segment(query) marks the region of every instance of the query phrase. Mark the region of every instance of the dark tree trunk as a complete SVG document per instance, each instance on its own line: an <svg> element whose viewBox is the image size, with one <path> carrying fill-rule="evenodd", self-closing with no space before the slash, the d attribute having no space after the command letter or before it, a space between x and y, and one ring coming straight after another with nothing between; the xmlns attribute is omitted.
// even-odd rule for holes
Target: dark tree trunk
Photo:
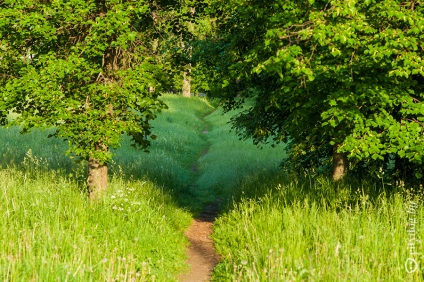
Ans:
<svg viewBox="0 0 424 282"><path fill-rule="evenodd" d="M100 198L102 194L103 194L107 187L108 177L108 168L107 163L101 164L99 160L94 158L90 158L88 166L88 179L87 183L89 195L90 200L94 200Z"/></svg>
<svg viewBox="0 0 424 282"><path fill-rule="evenodd" d="M334 145L333 150L333 176L332 176L334 181L338 181L342 179L345 175L347 171L348 165L347 154L345 153L339 153L337 152L338 148L338 145Z"/></svg>

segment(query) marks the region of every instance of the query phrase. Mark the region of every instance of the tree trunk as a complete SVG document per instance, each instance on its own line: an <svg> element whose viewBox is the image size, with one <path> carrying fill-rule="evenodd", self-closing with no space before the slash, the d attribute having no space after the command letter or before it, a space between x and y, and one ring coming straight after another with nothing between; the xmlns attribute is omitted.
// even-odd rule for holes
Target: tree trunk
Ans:
<svg viewBox="0 0 424 282"><path fill-rule="evenodd" d="M183 72L183 80L182 95L185 97L191 97L191 90L190 77L188 73L189 72L185 72L187 71Z"/></svg>
<svg viewBox="0 0 424 282"><path fill-rule="evenodd" d="M88 166L88 179L87 183L89 195L90 200L94 200L100 198L102 194L103 194L107 187L108 173L108 168L107 163L101 164L99 160L91 157L90 156Z"/></svg>
<svg viewBox="0 0 424 282"><path fill-rule="evenodd" d="M334 181L338 181L342 179L345 175L347 171L348 165L347 154L345 153L338 153L337 151L339 146L338 145L334 145L333 150L333 179Z"/></svg>

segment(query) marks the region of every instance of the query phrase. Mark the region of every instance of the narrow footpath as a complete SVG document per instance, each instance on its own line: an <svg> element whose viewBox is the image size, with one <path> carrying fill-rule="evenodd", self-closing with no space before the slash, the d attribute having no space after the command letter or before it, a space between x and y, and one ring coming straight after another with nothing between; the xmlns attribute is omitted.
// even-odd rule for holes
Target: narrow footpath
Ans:
<svg viewBox="0 0 424 282"><path fill-rule="evenodd" d="M210 281L212 271L220 259L215 250L212 239L210 238L213 222L218 211L216 205L211 204L207 206L198 218L195 218L193 223L186 232L186 235L190 243L188 250L188 260L187 262L190 266L190 272L181 277L180 281L185 282L199 282Z"/></svg>
<svg viewBox="0 0 424 282"><path fill-rule="evenodd" d="M190 267L189 273L182 274L178 279L182 282L202 282L211 280L212 271L219 261L219 256L216 252L213 242L211 238L213 223L219 211L219 203L217 202L213 204L206 205L200 215L195 218L192 224L188 229L185 234L190 243L187 252L188 258L187 263ZM194 174L198 172L197 166L194 164L192 168ZM202 156L208 153L208 147L203 152ZM202 131L203 134L208 134L208 129Z"/></svg>

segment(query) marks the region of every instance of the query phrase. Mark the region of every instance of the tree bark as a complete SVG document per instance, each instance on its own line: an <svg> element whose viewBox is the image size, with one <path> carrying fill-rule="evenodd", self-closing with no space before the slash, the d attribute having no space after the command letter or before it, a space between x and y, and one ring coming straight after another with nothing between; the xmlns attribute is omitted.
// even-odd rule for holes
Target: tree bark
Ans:
<svg viewBox="0 0 424 282"><path fill-rule="evenodd" d="M337 151L339 146L338 145L334 145L333 150L333 180L336 181L342 180L347 171L348 165L347 154L345 153L338 153Z"/></svg>
<svg viewBox="0 0 424 282"><path fill-rule="evenodd" d="M88 179L87 183L89 195L90 200L94 200L100 198L105 191L107 187L108 173L108 168L107 163L101 164L99 160L94 158L89 158L88 169Z"/></svg>
<svg viewBox="0 0 424 282"><path fill-rule="evenodd" d="M191 88L190 77L189 75L187 71L183 72L183 80L182 95L185 97L191 97Z"/></svg>

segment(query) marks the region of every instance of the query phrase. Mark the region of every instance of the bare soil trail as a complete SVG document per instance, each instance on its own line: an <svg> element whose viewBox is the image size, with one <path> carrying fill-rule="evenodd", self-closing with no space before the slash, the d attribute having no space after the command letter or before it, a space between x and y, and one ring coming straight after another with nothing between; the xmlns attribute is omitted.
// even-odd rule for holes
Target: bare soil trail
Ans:
<svg viewBox="0 0 424 282"><path fill-rule="evenodd" d="M187 263L190 265L190 272L181 276L179 281L186 282L199 282L210 281L212 271L220 259L215 250L212 239L210 237L212 230L213 222L218 211L217 205L212 204L207 206L206 205L204 212L202 212L198 218L195 218L193 223L186 232L186 235L190 243L187 253L188 257Z"/></svg>
<svg viewBox="0 0 424 282"><path fill-rule="evenodd" d="M213 223L219 211L219 203L217 200L216 203L206 205L201 213L194 220L192 224L188 229L185 234L190 243L187 250L188 259L187 263L190 267L189 273L181 274L178 281L185 282L199 282L210 281L212 271L219 261L220 257L216 252L213 242L211 238ZM198 174L199 172L196 164L193 164L192 169L194 173ZM201 155L202 156L208 153L209 148L206 148ZM204 134L208 134L208 130L206 129L201 132Z"/></svg>

